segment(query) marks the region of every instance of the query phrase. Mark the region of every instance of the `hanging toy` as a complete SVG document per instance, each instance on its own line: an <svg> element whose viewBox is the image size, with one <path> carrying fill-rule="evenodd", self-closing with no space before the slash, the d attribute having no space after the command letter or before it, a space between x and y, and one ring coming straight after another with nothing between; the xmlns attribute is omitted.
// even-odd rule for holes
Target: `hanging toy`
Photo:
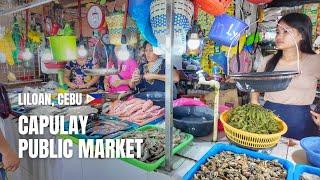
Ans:
<svg viewBox="0 0 320 180"><path fill-rule="evenodd" d="M20 64L19 58L17 57L19 57L20 49L20 42L22 38L22 35L20 29L19 24L16 17L14 17L13 25L12 30L12 39L14 44L16 48L16 49L12 51L12 56L14 60L14 64Z"/></svg>
<svg viewBox="0 0 320 180"><path fill-rule="evenodd" d="M16 47L18 48L20 45L20 41L22 37L20 29L19 24L16 17L14 17L13 25L12 30L12 38Z"/></svg>
<svg viewBox="0 0 320 180"><path fill-rule="evenodd" d="M58 34L58 35L63 36L70 36L74 35L74 32L69 23L66 23L63 29L59 29Z"/></svg>
<svg viewBox="0 0 320 180"><path fill-rule="evenodd" d="M61 27L58 23L53 23L52 26L51 30L50 35L53 36L57 35Z"/></svg>

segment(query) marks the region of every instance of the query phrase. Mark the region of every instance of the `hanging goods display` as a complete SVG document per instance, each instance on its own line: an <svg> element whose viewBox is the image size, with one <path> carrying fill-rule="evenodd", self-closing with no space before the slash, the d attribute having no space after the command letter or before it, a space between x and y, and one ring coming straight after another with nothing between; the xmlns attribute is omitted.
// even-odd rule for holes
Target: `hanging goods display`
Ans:
<svg viewBox="0 0 320 180"><path fill-rule="evenodd" d="M216 44L215 47L215 53L209 56L210 60L214 62L223 70L223 74L226 74L227 70L227 58L224 52L221 51L220 46Z"/></svg>
<svg viewBox="0 0 320 180"><path fill-rule="evenodd" d="M220 44L227 46L235 46L238 42L240 35L244 33L243 29L244 30L246 30L249 26L244 22L232 16L230 16L226 14L222 14L222 15L216 17L209 34L209 38Z"/></svg>
<svg viewBox="0 0 320 180"><path fill-rule="evenodd" d="M193 12L194 14L194 7L191 1L188 0L184 1L174 0L174 6L173 4L174 10L174 36L173 51L174 55L181 55L186 52L186 36L191 27ZM167 28L166 8L166 4L165 0L154 0L151 4L151 10L150 14L151 18L151 24L153 32L156 37L158 41L158 45L161 49L165 49L165 39Z"/></svg>
<svg viewBox="0 0 320 180"><path fill-rule="evenodd" d="M285 90L287 88L293 77L297 76L300 72L300 55L298 45L296 40L292 34L292 32L279 24L278 23L278 27L282 28L287 31L295 44L297 53L297 70L295 71L284 71L262 72L239 73L232 74L229 74L230 77L236 81L236 85L239 90L247 92L272 92ZM231 45L230 45L227 57L228 61L228 73L230 72L229 69L230 56L231 46L239 39L239 35L232 40L232 41ZM245 32L247 28L243 28L240 32L241 33ZM250 25L257 23L255 22Z"/></svg>
<svg viewBox="0 0 320 180"><path fill-rule="evenodd" d="M85 69L84 72L88 75L96 76L98 75L102 76L107 75L111 75L116 74L118 73L118 69L114 68L95 68L93 69ZM93 48L93 52L92 56L93 58L93 62L95 62L96 53L96 49L98 44L101 44L105 50L106 64L109 64L109 57L108 53L107 48L103 42L99 39L95 44Z"/></svg>
<svg viewBox="0 0 320 180"><path fill-rule="evenodd" d="M157 44L157 40L152 31L152 29L150 19L150 6L152 2L152 0L129 0L128 12L129 14L135 22L138 29L143 38L145 39L154 46L156 47L158 43Z"/></svg>
<svg viewBox="0 0 320 180"><path fill-rule="evenodd" d="M8 65L14 65L15 63L14 59L13 58L12 53L16 48L14 42L12 38L12 35L8 29L6 31L5 29L4 35L1 39L0 37L0 52L2 61L5 60Z"/></svg>
<svg viewBox="0 0 320 180"><path fill-rule="evenodd" d="M226 10L229 6L231 4L232 0L195 0L195 2L201 9L210 14L216 16L220 15L226 12Z"/></svg>
<svg viewBox="0 0 320 180"><path fill-rule="evenodd" d="M135 45L138 41L137 28L135 22L128 15L126 18L126 13L124 12L112 12L108 17L107 15L106 21L108 28L109 32L110 44L119 45L121 45L121 38L124 32L125 36L126 34L127 41L127 45ZM126 24L126 28L124 30L123 27L124 23ZM128 9L125 10L128 11Z"/></svg>

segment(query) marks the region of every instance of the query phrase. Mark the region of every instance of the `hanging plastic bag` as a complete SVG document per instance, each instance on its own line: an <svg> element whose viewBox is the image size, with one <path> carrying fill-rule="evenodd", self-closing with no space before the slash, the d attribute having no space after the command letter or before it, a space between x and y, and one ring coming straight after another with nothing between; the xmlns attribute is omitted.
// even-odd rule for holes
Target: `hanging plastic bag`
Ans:
<svg viewBox="0 0 320 180"><path fill-rule="evenodd" d="M239 60L240 62L238 64L237 55L234 56L231 60L230 65L230 69L231 73L247 73L251 72L252 66L252 61L250 53L244 50L245 51L240 52L239 56ZM239 66L240 63L240 68Z"/></svg>
<svg viewBox="0 0 320 180"><path fill-rule="evenodd" d="M152 31L152 29L150 21L150 7L152 0L129 0L129 4L128 11L129 14L136 23L137 28L138 28L140 33L143 37L145 39L154 46L156 47L157 45L157 40L154 35Z"/></svg>

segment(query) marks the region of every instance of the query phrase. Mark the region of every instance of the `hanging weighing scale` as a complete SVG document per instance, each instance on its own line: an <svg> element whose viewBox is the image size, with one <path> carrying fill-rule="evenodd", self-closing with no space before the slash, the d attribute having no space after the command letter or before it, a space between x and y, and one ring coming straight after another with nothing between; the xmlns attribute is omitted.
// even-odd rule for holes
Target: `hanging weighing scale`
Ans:
<svg viewBox="0 0 320 180"><path fill-rule="evenodd" d="M89 26L93 29L98 29L104 25L105 21L105 14L101 7L102 6L96 5L92 5L89 9L87 15L87 19Z"/></svg>
<svg viewBox="0 0 320 180"><path fill-rule="evenodd" d="M290 83L293 77L295 77L300 74L300 55L298 46L297 42L292 33L292 32L279 24L276 24L281 28L289 32L289 34L295 44L296 48L297 58L297 71L284 71L262 72L257 72L243 73L229 74L229 68L230 57L232 45L239 40L241 35L249 28L247 27L236 33L229 48L227 57L228 63L228 67L227 75L232 79L236 81L236 86L240 91L249 92L272 92L281 91L286 89ZM250 26L257 23L258 21L250 24Z"/></svg>
<svg viewBox="0 0 320 180"><path fill-rule="evenodd" d="M87 15L87 20L90 27L96 31L104 26L105 22L105 14L103 9L102 6L98 5L92 5L89 9ZM110 68L99 68L95 69L87 69L83 71L88 75L96 76L98 75L102 76L106 75L110 75L117 74L118 70L114 68L108 69ZM104 45L109 42L109 38L107 34L105 34L95 43L93 51L93 60L95 60L96 49L98 44L100 43L103 47L105 52L106 58L106 63L108 66L109 60L109 56L107 51L107 47Z"/></svg>

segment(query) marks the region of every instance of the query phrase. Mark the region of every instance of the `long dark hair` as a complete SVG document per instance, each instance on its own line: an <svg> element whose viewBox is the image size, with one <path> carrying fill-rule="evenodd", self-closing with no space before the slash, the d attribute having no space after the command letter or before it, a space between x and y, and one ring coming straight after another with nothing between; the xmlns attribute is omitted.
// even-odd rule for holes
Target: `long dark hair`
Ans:
<svg viewBox="0 0 320 180"><path fill-rule="evenodd" d="M279 22L283 22L285 23L289 26L298 30L302 37L302 41L298 42L299 50L304 53L309 54L315 54L315 53L312 48L312 24L310 19L307 15L299 13L291 13L282 17L279 21ZM279 61L283 55L283 51L282 50L278 50L278 52L270 59L266 65L265 71L268 72L274 71L275 68Z"/></svg>

